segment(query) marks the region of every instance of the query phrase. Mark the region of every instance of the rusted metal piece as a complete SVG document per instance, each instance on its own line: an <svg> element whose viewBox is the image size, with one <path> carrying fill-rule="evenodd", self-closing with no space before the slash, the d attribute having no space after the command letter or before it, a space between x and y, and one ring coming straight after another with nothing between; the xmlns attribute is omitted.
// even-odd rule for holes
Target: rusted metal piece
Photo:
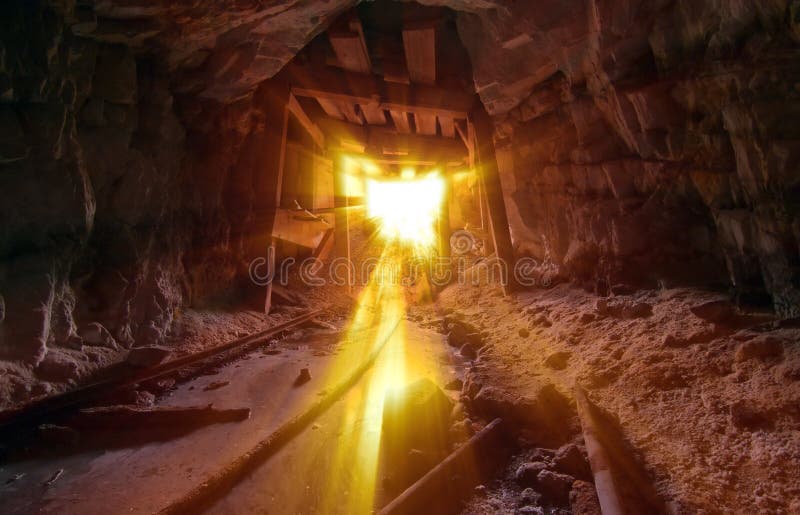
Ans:
<svg viewBox="0 0 800 515"><path fill-rule="evenodd" d="M626 515L621 498L613 479L611 460L605 448L601 442L600 431L592 411L590 403L583 389L576 383L575 388L575 397L586 448L588 455L598 497L603 515Z"/></svg>
<svg viewBox="0 0 800 515"><path fill-rule="evenodd" d="M498 418L490 423L387 505L379 511L379 515L394 515L424 513L444 513L460 511L460 502L473 491L474 487L481 483L505 458L502 425L502 420Z"/></svg>
<svg viewBox="0 0 800 515"><path fill-rule="evenodd" d="M86 406L99 399L106 397L119 390L142 382L157 380L169 376L182 369L194 365L228 351L244 352L264 343L275 335L303 324L323 313L323 309L310 311L291 320L263 331L246 336L204 351L170 361L149 369L136 371L120 370L121 376L87 385L60 395L54 396L32 405L0 414L0 433L21 425L31 424L38 425L49 417L62 414L68 410Z"/></svg>

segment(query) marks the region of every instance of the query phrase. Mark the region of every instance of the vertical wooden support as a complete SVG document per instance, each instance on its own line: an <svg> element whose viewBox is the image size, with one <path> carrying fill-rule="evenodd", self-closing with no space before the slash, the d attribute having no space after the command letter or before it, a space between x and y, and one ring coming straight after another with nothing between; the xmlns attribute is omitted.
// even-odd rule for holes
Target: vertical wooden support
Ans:
<svg viewBox="0 0 800 515"><path fill-rule="evenodd" d="M493 123L483 104L478 101L470 113L469 117L475 133L475 144L476 158L479 165L480 182L486 199L491 233L497 258L505 264L507 272L507 281L504 287L504 293L508 294L518 286L514 276L514 253L510 235L509 226L494 147L493 136Z"/></svg>
<svg viewBox="0 0 800 515"><path fill-rule="evenodd" d="M343 155L337 155L334 159L334 196L335 232L334 239L336 254L336 258L343 258L347 260L346 274L345 278L347 282L348 291L352 291L351 262L351 253L350 244L348 203L344 159Z"/></svg>
<svg viewBox="0 0 800 515"><path fill-rule="evenodd" d="M276 275L274 259L276 248L276 239L272 236L272 228L277 210L280 206L284 171L289 110L290 90L286 85L276 81L275 85L269 88L268 94L263 96L267 104L265 108L267 116L265 145L268 158L267 167L264 171L265 175L274 179L270 185L271 195L268 196L270 203L267 207L271 209L270 238L266 256L272 267L272 273ZM264 312L268 315L271 309L272 293L272 281L277 280L277 275L267 284L264 303Z"/></svg>

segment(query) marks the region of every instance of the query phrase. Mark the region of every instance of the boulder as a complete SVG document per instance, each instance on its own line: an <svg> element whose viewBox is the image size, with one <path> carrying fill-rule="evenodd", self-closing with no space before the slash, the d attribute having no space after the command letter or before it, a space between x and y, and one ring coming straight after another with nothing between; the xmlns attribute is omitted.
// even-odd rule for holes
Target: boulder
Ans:
<svg viewBox="0 0 800 515"><path fill-rule="evenodd" d="M115 339L110 333L102 324L95 322L79 327L78 334L83 340L83 343L87 345L92 345L103 346L116 349L117 345Z"/></svg>
<svg viewBox="0 0 800 515"><path fill-rule="evenodd" d="M567 444L558 449L553 458L554 469L559 472L572 476L579 479L590 480L592 476L588 461L583 450L575 444Z"/></svg>
<svg viewBox="0 0 800 515"><path fill-rule="evenodd" d="M781 339L771 335L762 335L746 342L742 343L737 347L734 358L736 362L744 362L753 359L764 361L782 358L784 353L784 345Z"/></svg>
<svg viewBox="0 0 800 515"><path fill-rule="evenodd" d="M539 472L537 477L539 490L545 499L550 500L552 503L560 505L569 505L569 496L574 480L571 476L547 470L543 470Z"/></svg>
<svg viewBox="0 0 800 515"><path fill-rule="evenodd" d="M78 363L69 356L58 352L54 350L49 350L36 369L37 376L48 381L62 383L71 381L77 379L79 371Z"/></svg>
<svg viewBox="0 0 800 515"><path fill-rule="evenodd" d="M146 368L153 367L165 361L171 356L172 352L169 348L161 346L150 346L146 347L134 347L129 353L126 362L135 367Z"/></svg>
<svg viewBox="0 0 800 515"><path fill-rule="evenodd" d="M572 355L570 352L563 351L559 351L551 354L546 357L544 362L546 366L552 369L557 370L562 370L566 368L569 360Z"/></svg>
<svg viewBox="0 0 800 515"><path fill-rule="evenodd" d="M524 463L517 468L514 475L514 478L518 485L525 487L534 487L538 485L538 474L542 471L547 469L547 464L543 462L531 462L527 463Z"/></svg>

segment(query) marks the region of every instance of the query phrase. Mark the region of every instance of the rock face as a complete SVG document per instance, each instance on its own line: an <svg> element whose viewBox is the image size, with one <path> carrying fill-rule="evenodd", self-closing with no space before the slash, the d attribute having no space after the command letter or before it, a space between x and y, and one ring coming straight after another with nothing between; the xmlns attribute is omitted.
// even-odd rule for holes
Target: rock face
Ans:
<svg viewBox="0 0 800 515"><path fill-rule="evenodd" d="M800 108L797 1L751 1L715 0L635 3L627 2L547 0L521 3L491 13L460 14L458 29L472 59L476 89L497 123L496 137L514 240L521 251L565 266L570 275L588 284L645 283L729 284L745 303L771 301L781 316L798 315L798 256L797 173L800 151L794 113Z"/></svg>
<svg viewBox="0 0 800 515"><path fill-rule="evenodd" d="M170 329L177 308L229 293L247 279L247 258L271 223L269 182L277 172L267 143L274 135L279 86L269 78L356 0L245 0L195 3L134 0L34 1L5 3L0 13L0 358L39 365L50 346L76 348L77 327L100 323L119 346L158 345ZM782 317L799 315L798 125L800 69L796 56L800 33L797 0L632 2L549 0L511 3L492 0L424 0L457 11L459 34L471 57L475 87L495 120L498 157L514 240L519 252L559 264L570 277L602 292L617 284L689 283L732 286L743 303L771 302Z"/></svg>

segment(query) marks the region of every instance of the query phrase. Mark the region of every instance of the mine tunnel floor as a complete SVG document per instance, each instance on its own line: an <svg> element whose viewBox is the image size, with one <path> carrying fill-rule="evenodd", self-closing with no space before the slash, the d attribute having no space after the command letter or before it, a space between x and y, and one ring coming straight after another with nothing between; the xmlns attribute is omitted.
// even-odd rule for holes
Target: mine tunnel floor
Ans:
<svg viewBox="0 0 800 515"><path fill-rule="evenodd" d="M340 344L341 332L321 329L300 329L284 339L180 385L157 402L157 406L191 406L212 404L218 408L250 407L252 416L247 421L205 426L179 438L137 446L122 443L119 449L80 452L56 458L49 456L4 465L3 477L25 476L3 487L7 513L68 513L97 514L113 512L157 513L208 477L215 474L270 433L297 415L325 394L331 370L338 367L337 360L348 355L348 344ZM378 496L383 472L375 470L377 446L380 434L381 412L374 409L374 392L382 389L402 358L405 380L428 377L443 385L464 374L461 358L444 344L442 334L404 320L395 331L395 341L389 343L363 378L319 418L209 509L210 513L316 513L324 506L327 513L369 512L352 502L364 502L364 493L347 491L354 488L369 489L375 486L364 481L377 482ZM299 369L308 368L311 377L306 383L295 385ZM374 470L364 472L354 465L358 459L369 461ZM56 471L64 469L60 478L47 487L42 486ZM413 367L405 358L413 352ZM449 394L455 401L458 392L450 390ZM355 355L346 358L352 366Z"/></svg>
<svg viewBox="0 0 800 515"><path fill-rule="evenodd" d="M800 330L793 321L781 321L763 313L734 311L723 294L682 288L621 293L603 298L564 284L505 297L494 287L453 286L443 290L435 304L411 306L396 329L401 348L389 342L362 378L292 440L205 509L215 513L267 512L271 513L356 512L364 501L380 506L397 494L385 485L391 473L376 456L379 413L369 409L372 393L385 391L401 361L405 382L428 376L454 401L462 399L476 428L497 416L505 419L523 446L498 475L472 494L465 513L538 512L540 486L525 474L544 469L558 473L559 446L584 445L572 414L551 426L552 442L542 442L536 431L555 396L571 414L574 384L582 384L592 402L610 419L643 471L642 476L658 501L690 511L738 505L766 512L790 512L800 496L795 478L800 474L800 444L795 436L800 424L796 407L800 401ZM176 439L118 448L50 453L2 465L4 513L152 513L168 506L331 391L331 379L364 360L366 353L357 335L342 345L347 322L341 319L335 329L304 328L178 386L158 398L157 406L213 405L218 408L250 407L250 420L204 426ZM455 338L444 322L449 319L476 328L484 341L475 356ZM310 371L309 381L295 386L300 369ZM592 488L589 474L582 487Z"/></svg>

